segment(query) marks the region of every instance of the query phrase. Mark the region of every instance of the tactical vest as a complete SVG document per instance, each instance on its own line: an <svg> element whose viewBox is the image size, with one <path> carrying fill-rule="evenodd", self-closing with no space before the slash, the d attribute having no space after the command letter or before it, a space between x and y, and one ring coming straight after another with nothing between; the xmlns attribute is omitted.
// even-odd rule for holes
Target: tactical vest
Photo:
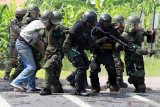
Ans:
<svg viewBox="0 0 160 107"><path fill-rule="evenodd" d="M52 53L54 53L58 51L61 51L62 49L62 45L64 40L64 36L60 33L62 33L62 30L59 26L58 28L55 26L53 26L49 29L51 30L47 30L46 28L45 33L46 34L48 43L47 50L48 51Z"/></svg>
<svg viewBox="0 0 160 107"><path fill-rule="evenodd" d="M115 49L115 42L111 39L109 39L103 43L101 43L98 45L99 47L102 51L111 52ZM107 35L102 32L96 29L92 32L93 34L93 36L97 39L95 40L99 40L106 36ZM111 28L106 32L112 33L112 35L114 33L112 28ZM100 29L102 28L98 27L96 28ZM98 49L97 51L99 51ZM105 32L105 31L104 30L104 32ZM113 35L113 36L114 36L115 35Z"/></svg>
<svg viewBox="0 0 160 107"><path fill-rule="evenodd" d="M81 41L75 41L73 40L71 45L75 48L80 51L84 50L89 49L89 48L92 43L90 42L92 42L91 39L91 30L87 28L87 24L83 21L78 21L74 24L77 25L75 24L80 24L83 29L81 36L80 34L78 35L79 34L75 34L80 37L83 41L83 43L78 43Z"/></svg>
<svg viewBox="0 0 160 107"><path fill-rule="evenodd" d="M137 46L141 47L141 45L144 40L144 35L145 33L143 29L141 29L135 32L128 32L126 31L122 33L122 37L123 36L129 41L135 44L135 45L139 45Z"/></svg>

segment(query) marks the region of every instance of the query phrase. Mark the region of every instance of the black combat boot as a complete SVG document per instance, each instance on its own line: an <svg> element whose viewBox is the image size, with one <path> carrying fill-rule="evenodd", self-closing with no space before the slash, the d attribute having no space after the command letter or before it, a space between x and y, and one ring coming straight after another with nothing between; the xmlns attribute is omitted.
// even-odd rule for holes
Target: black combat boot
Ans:
<svg viewBox="0 0 160 107"><path fill-rule="evenodd" d="M127 88L128 87L127 83L124 83L123 78L117 78L117 83L120 88Z"/></svg>
<svg viewBox="0 0 160 107"><path fill-rule="evenodd" d="M45 95L51 95L52 93L51 89L43 88L42 88L40 92L40 95L44 96Z"/></svg>
<svg viewBox="0 0 160 107"><path fill-rule="evenodd" d="M145 83L139 83L141 84L135 83L133 84L135 87L134 93L145 93L146 91L146 87Z"/></svg>
<svg viewBox="0 0 160 107"><path fill-rule="evenodd" d="M62 86L54 86L53 91L53 93L64 93Z"/></svg>
<svg viewBox="0 0 160 107"><path fill-rule="evenodd" d="M33 89L27 89L26 92L31 93L36 93L42 90L39 88L35 88Z"/></svg>
<svg viewBox="0 0 160 107"><path fill-rule="evenodd" d="M84 96L89 96L90 94L83 90L76 90L75 93L75 95Z"/></svg>
<svg viewBox="0 0 160 107"><path fill-rule="evenodd" d="M92 93L99 93L100 92L100 88L95 88L97 89L92 89Z"/></svg>
<svg viewBox="0 0 160 107"><path fill-rule="evenodd" d="M143 89L139 90L135 89L134 92L135 93L145 93L147 91Z"/></svg>
<svg viewBox="0 0 160 107"><path fill-rule="evenodd" d="M117 84L113 85L110 84L110 92L118 92L120 89L118 85Z"/></svg>

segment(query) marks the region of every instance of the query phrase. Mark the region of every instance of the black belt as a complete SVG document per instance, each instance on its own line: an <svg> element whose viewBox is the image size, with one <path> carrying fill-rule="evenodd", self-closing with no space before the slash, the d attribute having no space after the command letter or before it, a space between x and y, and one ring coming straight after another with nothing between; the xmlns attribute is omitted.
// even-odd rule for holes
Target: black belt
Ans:
<svg viewBox="0 0 160 107"><path fill-rule="evenodd" d="M18 38L19 41L23 41L26 42L24 38L20 36Z"/></svg>
<svg viewBox="0 0 160 107"><path fill-rule="evenodd" d="M33 47L27 42L26 41L23 37L19 36L18 39L19 41L23 41L24 42L30 47Z"/></svg>

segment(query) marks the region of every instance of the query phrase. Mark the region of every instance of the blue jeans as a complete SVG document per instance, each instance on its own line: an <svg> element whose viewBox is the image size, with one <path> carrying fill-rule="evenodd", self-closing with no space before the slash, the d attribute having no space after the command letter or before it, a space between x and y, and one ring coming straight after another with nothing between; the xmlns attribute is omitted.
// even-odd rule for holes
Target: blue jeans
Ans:
<svg viewBox="0 0 160 107"><path fill-rule="evenodd" d="M24 69L12 82L13 84L21 86L19 85L22 85L23 82L28 81L28 86L26 87L30 90L31 89L35 89L36 85L35 82L35 78L34 73L36 69L36 64L33 56L31 47L25 42L23 41L21 41L17 39L16 44L16 48L19 55L24 65Z"/></svg>

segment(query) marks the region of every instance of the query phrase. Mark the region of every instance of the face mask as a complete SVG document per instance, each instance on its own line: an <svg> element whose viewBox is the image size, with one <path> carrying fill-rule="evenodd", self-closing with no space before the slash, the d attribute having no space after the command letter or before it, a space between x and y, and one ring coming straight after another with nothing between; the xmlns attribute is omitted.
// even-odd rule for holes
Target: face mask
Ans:
<svg viewBox="0 0 160 107"><path fill-rule="evenodd" d="M20 21L24 18L20 16L16 16L16 19Z"/></svg>

